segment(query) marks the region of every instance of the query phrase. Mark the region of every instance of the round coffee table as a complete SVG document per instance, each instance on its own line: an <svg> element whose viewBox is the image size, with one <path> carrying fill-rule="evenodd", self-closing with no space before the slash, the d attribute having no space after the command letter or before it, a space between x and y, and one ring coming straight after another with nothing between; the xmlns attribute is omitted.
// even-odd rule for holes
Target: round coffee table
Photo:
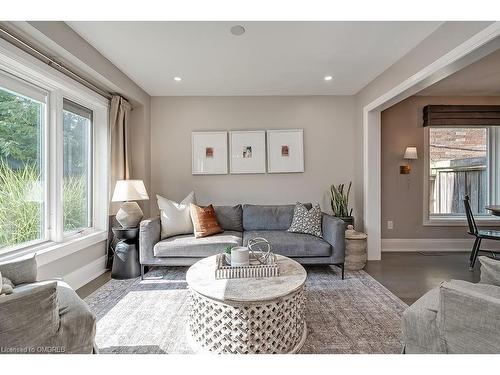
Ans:
<svg viewBox="0 0 500 375"><path fill-rule="evenodd" d="M189 268L186 277L190 292L189 333L194 344L202 349L217 353L225 353L254 354L295 353L303 346L307 333L305 318L305 299L304 286L307 274L304 268L294 260L277 254L280 273L279 277L228 279L215 279L216 256L212 256L199 261Z"/></svg>

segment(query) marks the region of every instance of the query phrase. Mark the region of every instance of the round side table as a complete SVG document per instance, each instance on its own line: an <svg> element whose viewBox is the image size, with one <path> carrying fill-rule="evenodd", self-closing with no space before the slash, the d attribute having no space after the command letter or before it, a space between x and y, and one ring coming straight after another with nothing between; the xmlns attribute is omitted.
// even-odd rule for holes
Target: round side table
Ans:
<svg viewBox="0 0 500 375"><path fill-rule="evenodd" d="M140 271L138 238L139 228L131 228L113 227L112 231L119 241L115 246L114 253L111 277L115 279L126 279L138 277L141 273Z"/></svg>

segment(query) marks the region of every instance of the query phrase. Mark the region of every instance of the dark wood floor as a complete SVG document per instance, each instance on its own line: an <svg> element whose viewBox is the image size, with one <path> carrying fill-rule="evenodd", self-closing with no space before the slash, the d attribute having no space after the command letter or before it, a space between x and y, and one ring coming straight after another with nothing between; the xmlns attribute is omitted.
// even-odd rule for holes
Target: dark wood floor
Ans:
<svg viewBox="0 0 500 375"><path fill-rule="evenodd" d="M479 281L479 266L477 261L475 269L471 272L468 268L469 253L461 252L425 253L393 252L395 253L382 253L382 261L369 261L365 269L365 271L410 306L414 302L429 290L437 286L442 282L452 279L458 279L473 282Z"/></svg>
<svg viewBox="0 0 500 375"><path fill-rule="evenodd" d="M392 253L383 253L381 261L369 261L364 270L406 303L410 305L429 290L437 286L443 281L458 279L474 282L479 281L479 265L472 273L468 269L468 253L460 252L454 253L450 252L442 253L423 253L396 252ZM84 298L103 285L110 279L110 272L109 271L77 290L79 297Z"/></svg>

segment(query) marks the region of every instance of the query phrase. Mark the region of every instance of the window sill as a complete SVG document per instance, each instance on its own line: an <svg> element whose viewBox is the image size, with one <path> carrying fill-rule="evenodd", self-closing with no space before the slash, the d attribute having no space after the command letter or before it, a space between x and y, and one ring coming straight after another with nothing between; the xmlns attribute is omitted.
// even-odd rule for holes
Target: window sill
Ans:
<svg viewBox="0 0 500 375"><path fill-rule="evenodd" d="M37 262L38 266L42 266L61 258L72 254L78 251L101 242L107 240L107 232L103 230L92 229L79 234L77 234L67 238L64 242L58 243L50 241L20 249L14 249L0 254L0 261L12 260L13 259L33 254L36 254Z"/></svg>
<svg viewBox="0 0 500 375"><path fill-rule="evenodd" d="M424 218L423 222L423 226L454 227L452 226L463 227L467 227L468 225L467 219L464 217L455 218L447 217L441 218ZM477 226L500 226L500 217L492 216L486 217L475 217L475 219Z"/></svg>

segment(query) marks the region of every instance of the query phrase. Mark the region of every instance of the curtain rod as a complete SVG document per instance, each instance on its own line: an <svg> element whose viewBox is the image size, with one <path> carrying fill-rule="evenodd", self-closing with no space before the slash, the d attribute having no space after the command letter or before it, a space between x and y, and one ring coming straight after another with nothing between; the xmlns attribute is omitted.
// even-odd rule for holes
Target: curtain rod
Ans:
<svg viewBox="0 0 500 375"><path fill-rule="evenodd" d="M61 63L30 45L4 28L4 26L0 25L1 38L14 45L32 56L69 77L74 80L75 80L89 89L110 100L113 94L97 86Z"/></svg>

